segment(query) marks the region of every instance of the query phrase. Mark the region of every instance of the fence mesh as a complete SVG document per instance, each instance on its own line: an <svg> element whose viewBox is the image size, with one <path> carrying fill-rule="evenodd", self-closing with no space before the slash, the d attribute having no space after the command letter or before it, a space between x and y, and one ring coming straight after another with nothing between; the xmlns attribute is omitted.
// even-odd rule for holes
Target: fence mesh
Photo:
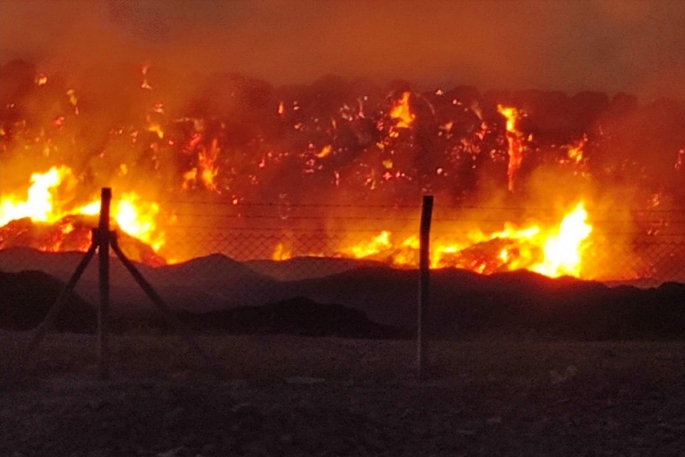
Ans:
<svg viewBox="0 0 685 457"><path fill-rule="evenodd" d="M157 253L168 264L142 266L142 272L172 306L200 309L218 309L226 306L259 305L299 295L322 301L343 301L353 295L352 286L340 278L340 290L331 290L330 283L315 283L323 278L343 274L361 266L387 266L400 270L417 269L420 204L389 207L369 204L349 205L322 204L314 205L222 203L201 201L192 203L160 202L161 206L175 208L165 220L158 220L154 232L164 240ZM567 214L548 208L538 208L534 218L530 209L474 207L445 209L436 205L431 232L431 262L433 268L458 268L488 274L522 268L540 272L546 259L549 239L557 239L562 248L578 256L576 264L556 270L555 276L567 275L614 284L625 282L640 286L654 286L664 282L685 282L685 211L644 211L630 217L619 211L590 212L585 221L591 228L586 238L576 241L560 236ZM7 236L0 252L0 271L42 270L66 282L81 258L81 253L40 253L34 250L16 249L21 243L7 244ZM133 305L146 300L122 267L112 262L112 301L116 304ZM92 302L98 301L97 266L93 261L76 291ZM136 252L137 247L122 239L120 244L126 253ZM352 300L367 300L372 292L364 290ZM394 300L394 290L385 290L384 300ZM415 303L415 293L401 299Z"/></svg>
<svg viewBox="0 0 685 457"><path fill-rule="evenodd" d="M519 209L483 207L470 207L445 210L438 207L432 221L431 254L433 268L456 267L487 274L522 268L545 272L535 266L546 260L550 240L555 239L562 249L577 253L577 261L570 266L557 269L551 276L567 275L610 283L629 282L638 285L651 285L663 282L685 280L685 211L643 211L628 218L624 212L606 210L595 215L587 214L585 222L590 228L586 238L564 237L563 230L578 231L578 227L563 227L566 214L549 208L536 208L538 216L522 215ZM159 252L173 262L220 253L232 259L250 264L266 260L285 262L280 279L304 278L321 275L316 271L308 271L306 262L292 263L292 259L305 257L359 260L387 265L396 268L416 268L418 264L418 236L420 204L395 207L368 205L304 205L294 206L272 205L245 205L227 212L225 206L205 203L178 215L178 221L192 221L187 223L170 223L159 228L166 233L167 242Z"/></svg>

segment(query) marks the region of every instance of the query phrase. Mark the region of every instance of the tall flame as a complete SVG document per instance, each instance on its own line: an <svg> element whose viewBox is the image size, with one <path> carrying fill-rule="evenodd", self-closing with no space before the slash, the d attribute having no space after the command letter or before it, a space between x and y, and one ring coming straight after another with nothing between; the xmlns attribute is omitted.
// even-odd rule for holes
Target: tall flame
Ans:
<svg viewBox="0 0 685 457"><path fill-rule="evenodd" d="M587 213L581 201L574 210L565 217L561 223L557 234L548 238L544 245L545 258L543 262L532 267L532 270L548 276L555 277L566 275L579 276L581 266L583 243L588 237L592 231L592 227L586 222Z"/></svg>
<svg viewBox="0 0 685 457"><path fill-rule="evenodd" d="M498 112L506 118L506 126L508 146L508 151L509 159L507 171L508 183L508 191L513 192L515 188L515 175L521 165L523 154L523 143L522 145L523 134L518 129L516 124L519 118L519 112L517 108L498 105Z"/></svg>
<svg viewBox="0 0 685 457"><path fill-rule="evenodd" d="M216 163L219 153L218 142L215 137L208 148L203 148L198 155L198 163L201 171L200 176L206 188L209 190L218 191L215 179L218 173L218 166Z"/></svg>
<svg viewBox="0 0 685 457"><path fill-rule="evenodd" d="M30 178L31 185L25 199L15 194L0 198L0 226L4 225L13 220L27 218L40 222L52 223L60 219L64 216L60 208L56 208L57 190L61 183L76 180L68 167L62 166L60 167L53 167L45 173L33 173ZM70 186L74 184L69 182Z"/></svg>

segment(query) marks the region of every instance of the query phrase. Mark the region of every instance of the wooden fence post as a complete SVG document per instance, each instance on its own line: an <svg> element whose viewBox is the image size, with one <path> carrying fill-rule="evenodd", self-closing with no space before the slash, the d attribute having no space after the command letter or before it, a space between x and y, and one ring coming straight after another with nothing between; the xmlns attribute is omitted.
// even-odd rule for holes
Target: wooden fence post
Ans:
<svg viewBox="0 0 685 457"><path fill-rule="evenodd" d="M419 287L418 292L418 315L417 338L417 376L419 381L425 377L425 371L428 364L428 344L426 324L429 308L430 259L430 229L432 216L433 200L433 196L423 196L420 229Z"/></svg>
<svg viewBox="0 0 685 457"><path fill-rule="evenodd" d="M98 374L101 379L105 379L109 377L108 352L108 343L107 328L109 312L109 297L110 293L109 282L109 259L110 237L110 209L112 193L110 188L103 188L101 191L101 203L99 223L97 231L97 240L99 259L99 295L100 301L98 309Z"/></svg>
<svg viewBox="0 0 685 457"><path fill-rule="evenodd" d="M182 336L204 361L209 369L218 379L222 379L223 371L221 366L202 349L180 320L165 303L125 255L119 246L115 232L109 230L110 212L112 193L110 188L103 188L101 192L101 204L98 228L93 228L91 246L70 279L61 292L55 303L48 312L45 319L37 329L34 336L19 361L19 368L22 369L31 352L35 349L51 326L66 302L69 295L74 289L78 281L85 271L88 264L97 250L99 257L99 290L100 300L98 310L97 354L98 358L97 369L100 379L110 378L107 327L110 307L109 266L109 254L110 248L132 275L134 279L156 306L162 310L169 321L176 325L182 333Z"/></svg>

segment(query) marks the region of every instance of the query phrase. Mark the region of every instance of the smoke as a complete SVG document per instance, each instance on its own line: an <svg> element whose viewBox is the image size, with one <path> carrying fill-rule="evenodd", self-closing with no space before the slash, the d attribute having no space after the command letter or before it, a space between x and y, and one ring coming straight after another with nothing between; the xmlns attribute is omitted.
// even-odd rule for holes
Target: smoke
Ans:
<svg viewBox="0 0 685 457"><path fill-rule="evenodd" d="M586 0L571 2L528 1L371 1L339 2L268 0L258 2L209 0L198 2L143 0L4 1L0 2L0 58L3 63L19 57L63 70L115 62L150 62L191 72L238 72L264 79L276 85L310 82L330 72L349 78L364 77L380 82L401 78L427 85L473 84L482 88L515 89L555 89L573 93L584 90L626 91L648 99L659 96L684 97L685 91L680 83L685 75L685 38L680 29L685 20L685 3L678 1L647 2Z"/></svg>

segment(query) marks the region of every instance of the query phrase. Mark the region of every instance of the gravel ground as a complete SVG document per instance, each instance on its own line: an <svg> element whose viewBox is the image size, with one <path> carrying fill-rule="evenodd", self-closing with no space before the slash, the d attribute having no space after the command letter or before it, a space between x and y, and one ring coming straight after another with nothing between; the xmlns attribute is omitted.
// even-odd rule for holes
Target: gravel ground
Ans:
<svg viewBox="0 0 685 457"><path fill-rule="evenodd" d="M190 353L167 337L120 337L112 342L112 377L106 381L96 379L93 355L82 354L92 339L77 335L52 335L20 376L11 372L22 337L0 336L4 352L0 390L0 456L167 456L431 456L600 456L685 456L685 343L579 343L488 341L435 344L432 348L432 376L419 383L412 372L413 343L409 342L366 341L322 338L214 336L200 340L226 368L225 379L217 380L203 374Z"/></svg>

